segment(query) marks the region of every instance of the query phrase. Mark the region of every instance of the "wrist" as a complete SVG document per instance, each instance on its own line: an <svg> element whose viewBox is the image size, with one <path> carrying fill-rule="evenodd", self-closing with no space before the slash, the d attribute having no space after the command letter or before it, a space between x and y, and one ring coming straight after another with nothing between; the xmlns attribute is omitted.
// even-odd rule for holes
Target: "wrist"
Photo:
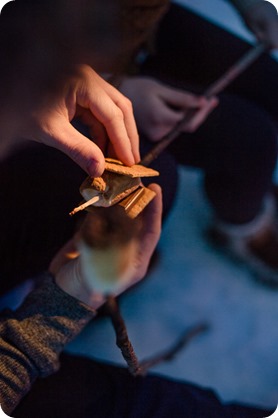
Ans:
<svg viewBox="0 0 278 418"><path fill-rule="evenodd" d="M55 280L58 287L71 296L85 304L91 308L96 310L102 306L106 301L105 296L101 293L85 287L80 279L81 275L80 270L80 260L76 259L69 262L67 265L63 266L55 276Z"/></svg>

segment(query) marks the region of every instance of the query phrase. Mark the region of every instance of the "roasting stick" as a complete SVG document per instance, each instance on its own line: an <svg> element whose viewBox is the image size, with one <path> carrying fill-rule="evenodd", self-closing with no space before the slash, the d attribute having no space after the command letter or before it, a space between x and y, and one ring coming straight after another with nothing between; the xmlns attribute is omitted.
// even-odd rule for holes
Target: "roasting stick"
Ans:
<svg viewBox="0 0 278 418"><path fill-rule="evenodd" d="M245 53L237 62L228 69L226 73L213 83L207 88L204 94L207 97L211 97L218 94L222 91L236 78L256 60L263 53L268 49L265 43L259 43L254 46Z"/></svg>
<svg viewBox="0 0 278 418"><path fill-rule="evenodd" d="M203 94L205 97L210 98L218 94L246 69L263 53L267 51L268 47L265 43L259 43L250 49L234 64L217 80L208 87ZM195 114L194 110L188 113L174 128L170 133L164 136L158 144L153 147L149 153L147 153L140 163L141 165L148 166L153 160L157 158L160 153L172 142L176 139L183 130L187 123L189 123Z"/></svg>
<svg viewBox="0 0 278 418"><path fill-rule="evenodd" d="M87 207L91 205L92 205L100 200L100 197L98 196L94 196L94 197L90 199L84 203L77 207L72 210L69 214L71 216L78 212L83 210Z"/></svg>

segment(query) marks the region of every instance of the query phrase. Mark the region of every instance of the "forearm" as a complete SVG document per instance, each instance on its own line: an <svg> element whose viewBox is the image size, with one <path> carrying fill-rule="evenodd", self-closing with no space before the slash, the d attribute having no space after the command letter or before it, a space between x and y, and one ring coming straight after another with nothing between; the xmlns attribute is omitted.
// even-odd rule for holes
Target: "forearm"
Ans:
<svg viewBox="0 0 278 418"><path fill-rule="evenodd" d="M56 371L59 366L59 355L67 343L72 340L95 315L95 311L78 301L61 290L54 282L50 275L46 275L44 282L40 287L32 292L17 311L4 313L0 323L0 349L1 353L0 368L0 400L3 410L7 413L11 413L21 399L30 389L36 378L46 376Z"/></svg>

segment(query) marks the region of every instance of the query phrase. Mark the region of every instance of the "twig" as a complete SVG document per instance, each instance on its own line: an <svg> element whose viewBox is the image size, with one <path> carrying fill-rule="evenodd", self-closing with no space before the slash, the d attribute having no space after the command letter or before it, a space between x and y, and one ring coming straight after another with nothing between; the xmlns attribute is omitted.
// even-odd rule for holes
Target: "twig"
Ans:
<svg viewBox="0 0 278 418"><path fill-rule="evenodd" d="M208 330L210 326L206 323L200 323L193 326L189 329L184 332L184 333L174 345L168 349L148 359L144 360L140 363L141 373L145 372L152 367L162 362L172 360L180 350L184 348L194 337Z"/></svg>
<svg viewBox="0 0 278 418"><path fill-rule="evenodd" d="M125 323L121 315L117 301L114 296L108 296L107 301L105 304L105 310L109 315L113 324L116 335L116 343L118 347L119 347L126 362L129 370L132 375L137 376L141 373L139 362L136 355L132 345L129 339Z"/></svg>

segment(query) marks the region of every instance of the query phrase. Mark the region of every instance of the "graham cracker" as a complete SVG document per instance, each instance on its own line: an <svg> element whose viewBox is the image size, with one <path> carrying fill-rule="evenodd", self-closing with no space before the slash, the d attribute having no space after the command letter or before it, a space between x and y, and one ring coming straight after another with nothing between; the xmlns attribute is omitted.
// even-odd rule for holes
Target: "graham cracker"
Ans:
<svg viewBox="0 0 278 418"><path fill-rule="evenodd" d="M153 169L144 166L139 164L136 164L130 167L123 165L123 163L115 159L107 158L105 160L105 170L119 174L128 176L133 178L138 177L147 177L158 176L159 172Z"/></svg>

